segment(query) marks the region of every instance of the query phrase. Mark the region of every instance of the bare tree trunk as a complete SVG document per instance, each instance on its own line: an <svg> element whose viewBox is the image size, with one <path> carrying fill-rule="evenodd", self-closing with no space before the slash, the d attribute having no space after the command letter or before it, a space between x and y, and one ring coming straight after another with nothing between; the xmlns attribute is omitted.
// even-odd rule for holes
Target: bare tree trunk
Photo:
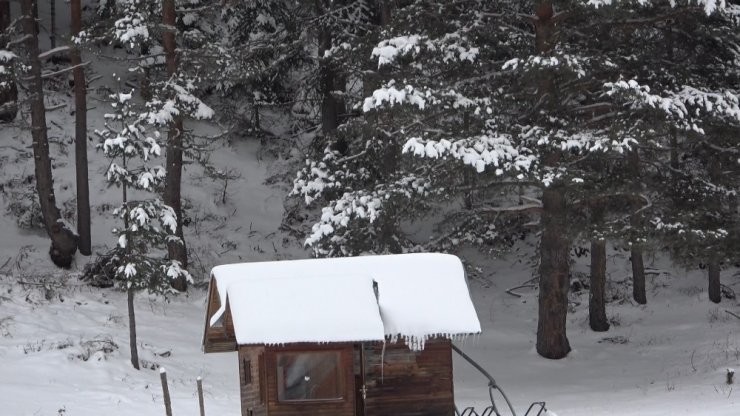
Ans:
<svg viewBox="0 0 740 416"><path fill-rule="evenodd" d="M180 242L168 242L168 253L170 259L179 261L182 268L187 268L188 263L186 246L184 240L181 197L181 185L183 154L183 121L182 116L176 115L168 133L168 143L166 153L166 177L163 201L173 209L177 217L177 224L176 235L180 238ZM176 54L176 12L174 0L163 0L163 23L165 27L163 34L163 45L165 52L167 74L171 79L176 75L178 66ZM187 281L183 275L173 280L172 287L180 291L187 291Z"/></svg>
<svg viewBox="0 0 740 416"><path fill-rule="evenodd" d="M323 27L319 29L318 39L319 79L319 91L322 97L321 109L322 125L322 130L324 134L329 134L334 132L340 124L340 120L346 113L346 107L343 99L337 97L332 93L338 89L344 90L345 86L345 80L332 66L330 60L324 57L325 52L331 49L333 41L333 37L330 28ZM329 12L332 6L330 1L324 0L316 0L316 8L317 14L322 15Z"/></svg>
<svg viewBox="0 0 740 416"><path fill-rule="evenodd" d="M540 245L540 262L539 305L537 339L537 353L546 358L557 359L564 358L571 349L566 334L566 329L569 281L569 252L570 244L567 238L566 202L563 189L552 185L543 191L542 233Z"/></svg>
<svg viewBox="0 0 740 416"><path fill-rule="evenodd" d="M322 99L321 110L322 130L324 134L329 134L334 132L339 125L339 104L336 98L333 94L335 87L336 75L327 59L323 57L325 52L331 48L332 38L330 29L321 28L319 35L319 86Z"/></svg>
<svg viewBox="0 0 740 416"><path fill-rule="evenodd" d="M134 304L134 290L128 288L127 293L127 299L128 311L129 325L130 347L131 359L131 363L134 368L138 370L140 369L138 354L136 324Z"/></svg>
<svg viewBox="0 0 740 416"><path fill-rule="evenodd" d="M717 250L710 247L711 252L709 256L708 265L708 293L710 301L714 303L721 303L721 287L720 276L721 272L720 259L720 255L714 251ZM722 167L720 161L715 157L709 162L708 171L710 179L713 184L718 184L721 179L722 173ZM711 196L709 209L714 211L715 215L724 217L726 215L723 211L723 202L721 196Z"/></svg>
<svg viewBox="0 0 740 416"><path fill-rule="evenodd" d="M32 8L34 19L34 26L35 32L37 36L40 34L39 13L38 6L38 1L33 1ZM38 41L37 44L38 46Z"/></svg>
<svg viewBox="0 0 740 416"><path fill-rule="evenodd" d="M631 252L631 261L633 276L633 299L639 304L647 304L646 293L646 286L644 266L643 253L642 246L635 241L632 241ZM628 154L628 161L629 171L633 181L633 189L636 194L640 191L640 157L637 149L633 149ZM640 214L635 214L630 217L630 223L633 229L639 229L641 225L641 218ZM632 208L636 211L642 206L638 203L634 203Z"/></svg>
<svg viewBox="0 0 740 416"><path fill-rule="evenodd" d="M607 331L610 326L607 319L605 308L606 268L606 240L599 238L592 238L591 243L590 258L591 262L590 271L589 316L589 324L592 330L599 332ZM592 220L592 224L600 226L603 222L604 208L603 204L597 203L591 204Z"/></svg>
<svg viewBox="0 0 740 416"><path fill-rule="evenodd" d="M6 71L0 74L0 122L8 122L12 121L16 118L18 110L17 100L18 96L17 83L12 71ZM0 1L0 45L5 45L8 41L2 33L10 24L12 19L10 5L9 1Z"/></svg>
<svg viewBox="0 0 740 416"><path fill-rule="evenodd" d="M646 293L646 284L644 268L644 261L641 248L633 246L631 249L631 264L633 276L633 299L639 304L647 304Z"/></svg>
<svg viewBox="0 0 740 416"><path fill-rule="evenodd" d="M31 107L32 137L37 192L46 230L51 240L50 257L57 266L66 268L72 264L77 247L77 237L65 224L61 218L60 212L56 205L51 162L48 142L43 90L43 83L41 75L41 63L39 57L38 38L35 28L35 19L31 18L33 14L33 0L22 0L21 5L23 15L28 17L23 19L23 29L26 36L26 50L28 54L30 66L29 73L30 84L29 88Z"/></svg>
<svg viewBox="0 0 740 416"><path fill-rule="evenodd" d="M708 264L708 293L710 301L714 303L721 303L721 285L720 276L721 268L719 262L714 255Z"/></svg>
<svg viewBox="0 0 740 416"><path fill-rule="evenodd" d="M0 1L0 32L1 32L8 28L12 19L11 16L10 1Z"/></svg>
<svg viewBox="0 0 740 416"><path fill-rule="evenodd" d="M89 194L88 162L87 151L87 129L86 84L84 69L81 65L81 54L79 48L73 47L70 51L70 60L73 67L75 110L75 155L77 202L77 229L79 236L78 246L80 253L87 256L92 254L91 245L91 226ZM77 36L82 30L81 0L70 0L71 30L72 36Z"/></svg>
<svg viewBox="0 0 740 416"><path fill-rule="evenodd" d="M49 0L50 4L50 31L49 35L50 41L50 46L52 49L56 47L56 32L57 34L56 25L56 0Z"/></svg>
<svg viewBox="0 0 740 416"><path fill-rule="evenodd" d="M571 350L566 333L566 328L569 282L569 255L570 243L567 237L567 208L565 190L560 184L554 183L543 190L543 211L541 215L542 232L540 244L540 251L538 323L536 347L538 354L546 358L557 359L564 358ZM551 0L540 0L536 13L535 26L535 41L536 51L540 54L547 54L552 50L555 41L554 37L555 23L552 18L554 14ZM543 73L539 80L538 96L548 102L550 108L555 106L555 85L552 73ZM548 155L545 162L549 166L555 166L560 158L559 152Z"/></svg>

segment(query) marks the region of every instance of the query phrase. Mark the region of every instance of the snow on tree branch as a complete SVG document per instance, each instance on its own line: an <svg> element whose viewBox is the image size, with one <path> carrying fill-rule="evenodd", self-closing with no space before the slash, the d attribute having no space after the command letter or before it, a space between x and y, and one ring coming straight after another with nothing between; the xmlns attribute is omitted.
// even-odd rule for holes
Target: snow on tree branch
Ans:
<svg viewBox="0 0 740 416"><path fill-rule="evenodd" d="M428 90L425 94L409 85L399 89L395 88L392 81L389 86L376 89L373 93L372 97L365 98L363 105L363 111L368 112L375 109L381 108L385 105L392 107L396 104L409 104L417 106L420 110L424 109L427 103L427 99L431 99L431 94Z"/></svg>
<svg viewBox="0 0 740 416"><path fill-rule="evenodd" d="M403 153L410 153L416 156L431 158L439 158L449 156L461 161L466 165L472 166L480 173L490 166L494 167L496 175L500 175L509 170L528 172L536 161L536 157L526 151L521 151L515 147L510 136L492 133L487 134L476 137L453 141L442 139L438 141L434 140L427 140L417 137L409 139L403 146Z"/></svg>
<svg viewBox="0 0 740 416"><path fill-rule="evenodd" d="M689 5L695 4L702 7L707 15L717 12L723 12L729 9L726 0L669 0L671 7L676 7L680 4ZM635 3L645 7L657 2L654 0L585 0L586 4L597 8L600 7L614 5L622 3Z"/></svg>
<svg viewBox="0 0 740 416"><path fill-rule="evenodd" d="M479 48L468 46L469 40L458 33L449 33L439 39L430 39L425 36L416 35L400 36L379 42L372 52L370 57L378 59L378 68L391 64L396 61L399 57L406 56L415 57L424 50L431 52L440 52L442 62L446 63L452 61L461 61L475 62L476 59L480 52Z"/></svg>

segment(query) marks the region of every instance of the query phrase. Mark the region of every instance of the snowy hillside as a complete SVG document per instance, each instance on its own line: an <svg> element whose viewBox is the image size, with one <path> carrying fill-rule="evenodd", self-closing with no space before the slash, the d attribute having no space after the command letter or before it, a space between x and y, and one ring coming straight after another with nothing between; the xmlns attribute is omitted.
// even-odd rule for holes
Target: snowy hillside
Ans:
<svg viewBox="0 0 740 416"><path fill-rule="evenodd" d="M554 361L538 357L533 346L536 323L536 293L530 289L518 289L521 299L504 292L528 280L531 272L514 257L498 261L479 263L487 269L486 280L470 282L474 300L484 333L457 344L482 364L506 391L520 414L531 401L547 401L549 410L561 416L697 414L723 416L736 415L740 404L735 386L725 384L727 368L740 368L740 321L724 311L740 309L735 304L711 305L707 300L702 273L687 273L656 268L651 277L649 305L638 308L629 301L611 302L607 310L613 326L608 333L594 333L587 327L587 291L572 297L574 310L569 319L569 334L574 350L565 360ZM205 293L200 288L166 302L141 295L137 300L140 352L145 369L134 371L128 361L125 295L115 290L90 288L72 277L61 274L43 277L3 273L0 283L0 360L3 376L0 380L0 395L4 415L99 415L104 410L107 415L164 415L158 367L167 368L175 415L197 415L196 376L204 379L206 415L236 416L240 413L236 353L203 354L200 350L204 319ZM456 400L460 408L474 404L479 410L488 405L486 381L463 360L455 360ZM627 274L614 270L612 282L624 281ZM624 288L615 282L612 293L619 295ZM626 264L624 258L614 257L612 265Z"/></svg>

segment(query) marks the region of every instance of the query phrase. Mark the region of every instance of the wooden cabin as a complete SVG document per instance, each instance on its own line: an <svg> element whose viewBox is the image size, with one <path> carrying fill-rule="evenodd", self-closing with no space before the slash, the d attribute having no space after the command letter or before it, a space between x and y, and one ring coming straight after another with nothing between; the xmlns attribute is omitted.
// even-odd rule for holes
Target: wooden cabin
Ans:
<svg viewBox="0 0 740 416"><path fill-rule="evenodd" d="M463 267L459 259L451 255L427 253L379 256L245 263L218 266L212 269L203 341L204 353L237 351L242 416L289 416L302 415L335 416L451 416L455 413L451 339L480 333L480 324L470 298Z"/></svg>

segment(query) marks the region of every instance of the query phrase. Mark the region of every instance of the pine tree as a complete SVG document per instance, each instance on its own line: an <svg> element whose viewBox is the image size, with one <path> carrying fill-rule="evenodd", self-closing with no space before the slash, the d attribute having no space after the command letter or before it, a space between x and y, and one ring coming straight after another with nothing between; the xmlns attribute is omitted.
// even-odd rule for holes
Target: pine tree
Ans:
<svg viewBox="0 0 740 416"><path fill-rule="evenodd" d="M465 209L449 209L446 232L431 242L449 241L448 249L461 242L506 241L536 214L540 231L539 272L540 288L537 351L546 358L563 358L570 349L566 333L570 245L575 238L586 238L592 227L585 214L596 199L606 203L603 235L631 242L636 271L642 269L638 258L648 237L648 222L667 189L657 183L660 168L670 162L655 147L672 127L691 135L697 131L686 119L655 126L649 122L675 118L677 105L687 106L690 98L666 80L675 76L672 68L658 63L667 23L678 17L694 23L716 20L727 22L733 12L712 1L700 1L701 9L684 2L561 2L556 11L551 1L530 2L416 2L399 8L384 37L371 52L383 70L383 83L359 105L365 113L378 114L368 136L346 129L350 138L364 138L348 155L328 146L321 157L309 159L295 181L294 192L310 203L320 201L326 204L307 241L319 255L347 255L367 251L382 252L383 215L396 223L394 235L402 250L423 249L432 245L406 238L398 223L424 215L436 207L457 203ZM633 77L654 84L655 90L673 96L684 104L654 94ZM417 156L387 164L392 151ZM638 36L648 46L639 50L633 46ZM731 91L711 93L725 97L735 96ZM693 42L710 41L692 33ZM731 26L715 22L712 30ZM478 173L472 178L463 167ZM722 29L729 40L734 35Z"/></svg>
<svg viewBox="0 0 740 416"><path fill-rule="evenodd" d="M115 274L119 287L127 292L130 338L131 362L135 369L139 369L134 301L135 292L146 289L149 293L163 294L168 292L172 280L183 278L192 281L191 277L178 261L167 259L165 252L167 245L181 242L176 234L177 224L174 210L158 198L134 199L138 195L156 194L157 187L165 180L165 169L161 166L150 167L151 159L161 155L158 131L151 135L146 132L146 114L135 110L132 104L132 93L120 92L111 96L114 112L105 116L107 128L96 132L101 138L100 148L111 161L106 174L108 184L121 190L122 204L113 214L122 224L113 230L117 243L112 255L112 261L117 264Z"/></svg>

